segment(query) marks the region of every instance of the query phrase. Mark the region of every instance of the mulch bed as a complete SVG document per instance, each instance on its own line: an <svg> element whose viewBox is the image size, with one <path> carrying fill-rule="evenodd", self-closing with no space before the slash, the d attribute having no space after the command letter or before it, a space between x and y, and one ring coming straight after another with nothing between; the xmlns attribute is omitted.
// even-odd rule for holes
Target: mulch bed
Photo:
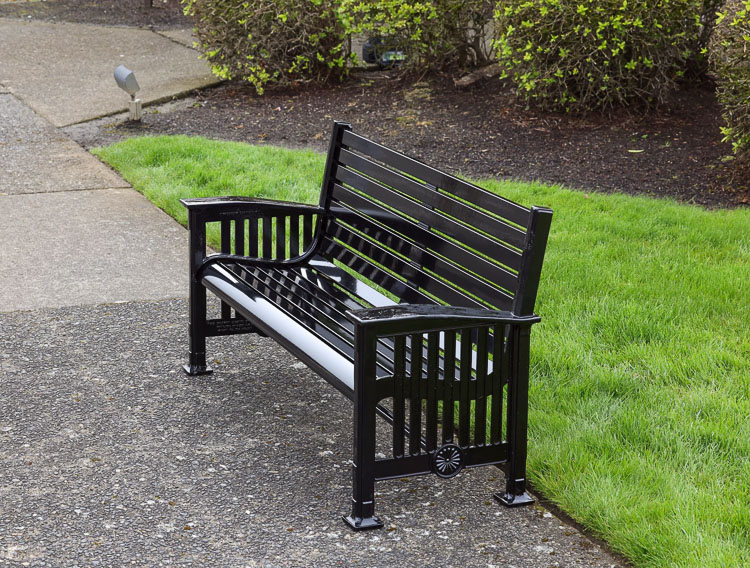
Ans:
<svg viewBox="0 0 750 568"><path fill-rule="evenodd" d="M341 85L326 87L308 86L271 91L260 97L246 84L233 82L195 94L196 103L166 112L146 112L141 125L106 125L77 138L85 146L106 144L125 137L146 134L190 134L222 139L297 147L311 147L325 152L332 119L350 121L356 131L430 163L473 178L494 177L542 181L587 190L666 197L710 207L744 207L750 205L750 172L741 172L732 159L730 146L722 142L720 109L712 85L704 84L683 88L663 109L646 114L637 109L584 118L536 113L523 107L511 96L509 87L497 80L487 80L466 89L456 89L451 76L436 75L404 81L388 71L359 72ZM177 0L154 0L155 8L145 8L143 0L51 0L0 4L0 16L162 28L191 27Z"/></svg>
<svg viewBox="0 0 750 568"><path fill-rule="evenodd" d="M451 78L435 76L418 82L402 81L384 72L361 73L339 86L280 90L258 97L249 86L234 82L196 94L198 100L188 108L166 113L146 114L140 126L121 125L100 131L98 135L82 141L86 146L108 143L122 137L139 134L189 134L229 140L326 150L332 119L351 122L356 131L424 161L473 178L492 177L542 181L587 190L665 197L710 207L748 206L750 202L750 179L732 167L731 147L722 141L720 112L712 87L704 85L678 93L668 109L645 115L596 116L585 118L538 114L520 107L502 84L491 80L467 90L456 90Z"/></svg>

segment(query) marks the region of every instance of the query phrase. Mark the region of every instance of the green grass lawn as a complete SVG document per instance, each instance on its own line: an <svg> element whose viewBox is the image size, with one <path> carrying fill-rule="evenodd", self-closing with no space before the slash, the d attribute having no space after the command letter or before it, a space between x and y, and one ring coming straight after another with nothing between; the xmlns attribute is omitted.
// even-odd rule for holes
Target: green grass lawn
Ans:
<svg viewBox="0 0 750 568"><path fill-rule="evenodd" d="M533 332L529 433L529 475L536 490L604 539L639 567L750 567L750 210L711 211L663 200L583 193L539 184L483 181L480 185L526 205L549 205L555 211L537 308L544 320ZM182 137L137 138L94 151L148 198L184 224L186 217L178 198L234 194L317 202L325 157L314 153Z"/></svg>

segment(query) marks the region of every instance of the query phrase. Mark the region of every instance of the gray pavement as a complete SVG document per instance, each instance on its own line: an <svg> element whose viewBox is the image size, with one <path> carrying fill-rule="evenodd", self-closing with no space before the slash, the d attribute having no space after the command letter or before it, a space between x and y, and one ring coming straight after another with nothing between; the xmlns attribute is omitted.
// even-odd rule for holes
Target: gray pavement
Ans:
<svg viewBox="0 0 750 568"><path fill-rule="evenodd" d="M194 43L197 41L196 37L193 33L192 29L171 29L169 30L157 30L156 33L168 38L190 48L194 47Z"/></svg>
<svg viewBox="0 0 750 568"><path fill-rule="evenodd" d="M541 508L504 509L490 496L503 485L502 473L492 467L467 471L447 482L433 476L383 482L377 485L377 507L387 526L378 532L352 533L339 518L349 508L352 405L326 384L268 340L246 335L217 339L208 344L216 373L208 377L185 377L180 370L186 351L186 300L172 300L0 314L0 511L0 564L75 567L105 566L308 567L312 566L409 567L606 567L620 564L600 547Z"/></svg>
<svg viewBox="0 0 750 568"><path fill-rule="evenodd" d="M180 370L186 351L186 231L127 186L121 178L53 127L74 120L58 102L78 98L90 117L99 112L100 87L92 80L83 89L61 76L51 97L55 74L68 72L63 64L44 72L38 51L65 53L72 43L63 34L85 32L77 41L96 47L112 40L113 29L0 21L0 252L0 566L46 567L200 566L225 568L295 566L512 566L523 568L623 566L622 562L540 506L507 511L490 498L504 482L498 469L468 470L450 482L428 477L378 483L378 510L388 525L384 531L352 534L339 519L347 510L350 489L351 405L327 385L268 339L242 336L212 340L209 345L215 373L208 377L185 377ZM148 72L157 77L175 72L173 61L155 56ZM91 48L80 53L82 67L93 69L101 64L100 54ZM137 44L145 30L121 29L115 34ZM6 59L8 36L26 56Z"/></svg>
<svg viewBox="0 0 750 568"><path fill-rule="evenodd" d="M51 23L0 18L0 82L25 103L55 126L63 126L121 111L127 108L128 96L115 85L112 72L121 63L134 70L141 89L139 96L145 103L164 99L218 82L217 78L211 74L209 65L198 58L199 53L181 43L149 30L68 23Z"/></svg>
<svg viewBox="0 0 750 568"><path fill-rule="evenodd" d="M185 255L187 238L183 228L133 190L125 188L21 195L0 196L0 240L4 243L0 250L0 312L91 303L120 302L141 299L171 298L184 296L187 284L187 273Z"/></svg>
<svg viewBox="0 0 750 568"><path fill-rule="evenodd" d="M11 95L0 93L0 266L0 312L79 304L180 297L185 293L185 231L168 216L154 207L110 169Z"/></svg>
<svg viewBox="0 0 750 568"><path fill-rule="evenodd" d="M72 190L129 187L118 175L82 149L64 134L13 96L9 94L0 94L0 157L0 195L52 192L64 192Z"/></svg>

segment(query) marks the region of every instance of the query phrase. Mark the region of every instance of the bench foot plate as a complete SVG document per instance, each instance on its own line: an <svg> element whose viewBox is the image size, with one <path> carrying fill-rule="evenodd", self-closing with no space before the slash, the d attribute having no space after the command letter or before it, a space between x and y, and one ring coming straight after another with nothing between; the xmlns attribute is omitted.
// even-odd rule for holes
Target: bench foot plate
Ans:
<svg viewBox="0 0 750 568"><path fill-rule="evenodd" d="M531 504L535 502L535 499L526 492L520 495L515 495L511 493L501 493L499 492L494 494L495 499L506 507L518 507Z"/></svg>
<svg viewBox="0 0 750 568"><path fill-rule="evenodd" d="M202 365L184 364L183 368L186 374L192 376L211 374L213 371L211 367L207 365Z"/></svg>
<svg viewBox="0 0 750 568"><path fill-rule="evenodd" d="M382 528L384 525L382 521L377 517L373 516L373 517L362 518L358 517L346 516L342 518L346 524L356 531L373 529Z"/></svg>

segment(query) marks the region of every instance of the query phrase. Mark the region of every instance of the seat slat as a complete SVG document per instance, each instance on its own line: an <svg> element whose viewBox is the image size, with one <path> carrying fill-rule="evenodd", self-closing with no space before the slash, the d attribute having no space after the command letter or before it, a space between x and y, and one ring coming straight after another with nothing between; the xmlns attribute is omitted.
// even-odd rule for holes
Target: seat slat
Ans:
<svg viewBox="0 0 750 568"><path fill-rule="evenodd" d="M245 277L241 277L233 270L231 265L220 265L242 281L247 286L273 303L321 339L335 346L341 354L353 360L353 348L352 333L330 317L311 317L310 310L314 309L317 316L324 315L317 307L310 304L304 305L298 296L278 285L266 271L259 269L247 272Z"/></svg>
<svg viewBox="0 0 750 568"><path fill-rule="evenodd" d="M353 359L354 343L354 324L343 314L347 307L333 297L321 293L322 289L309 281L300 272L258 268L251 271L242 270L247 276L237 275L248 285L270 297L275 293L284 298L298 309L295 313L298 320L315 333L318 323L338 336L345 344L351 346L351 352L347 352ZM392 341L380 340L378 345L377 362L380 370L379 375L388 375L392 373L393 365L393 346Z"/></svg>
<svg viewBox="0 0 750 568"><path fill-rule="evenodd" d="M489 192L479 187L440 171L412 158L383 146L347 130L343 132L342 143L346 146L379 161L390 164L407 174L419 178L436 187L444 189L486 210L496 212L502 217L523 227L528 227L530 216L528 209L516 203Z"/></svg>
<svg viewBox="0 0 750 568"><path fill-rule="evenodd" d="M248 269L239 265L227 264L221 266L244 284L275 303L280 304L286 313L294 317L297 321L322 340L326 340L333 334L340 340L337 345L341 353L353 360L354 342L353 323L344 315L349 306L346 300L350 298L334 288L328 290L334 292L334 296L324 292L318 281L308 279L315 274L305 274L307 269L274 269L269 267ZM393 374L395 351L394 339L381 337L378 341L377 362L380 376ZM406 363L411 362L411 348L405 354ZM442 360L435 359L434 365L440 364L440 373L442 376Z"/></svg>
<svg viewBox="0 0 750 568"><path fill-rule="evenodd" d="M434 189L369 160L363 157L341 149L339 163L410 196L430 208L440 212L474 229L487 233L500 240L518 248L523 246L525 238L525 231L521 230L498 219L492 217L483 211L444 193L439 193Z"/></svg>

